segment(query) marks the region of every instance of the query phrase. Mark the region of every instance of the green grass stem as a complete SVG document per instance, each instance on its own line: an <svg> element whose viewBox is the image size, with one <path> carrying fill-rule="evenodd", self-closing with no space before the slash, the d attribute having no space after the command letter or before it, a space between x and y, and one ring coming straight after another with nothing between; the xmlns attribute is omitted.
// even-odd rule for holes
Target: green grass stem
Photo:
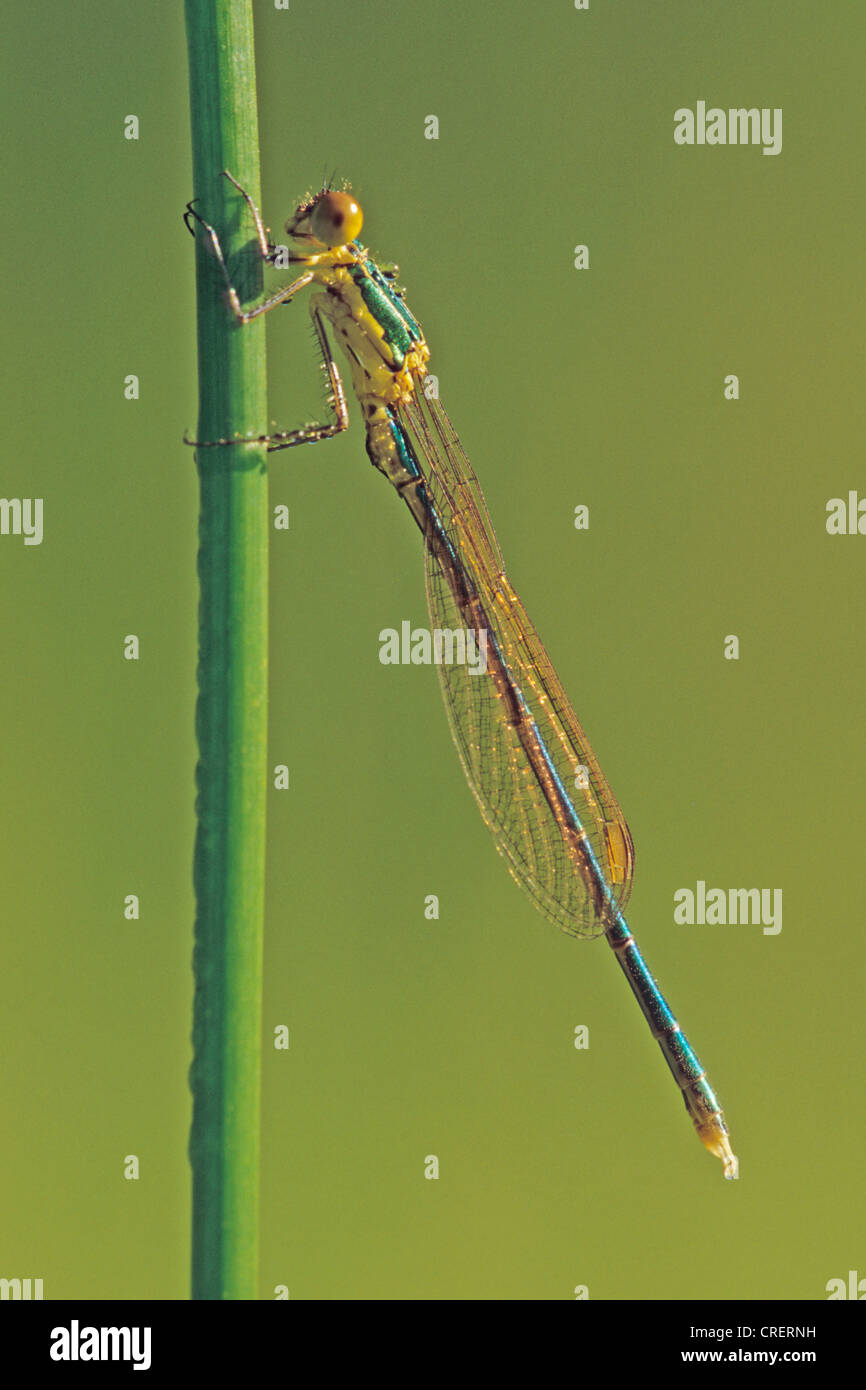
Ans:
<svg viewBox="0 0 866 1390"><path fill-rule="evenodd" d="M192 1299L256 1299L257 1295L261 1046L261 1000L266 808L268 507L266 457L264 446L244 445L197 450L200 506L197 823L194 874L196 892L193 1096L190 1156L193 1177ZM256 292L261 279L245 206L221 172L227 167L259 202L259 158L251 0L186 0L195 206L218 230L242 299ZM199 441L266 433L267 426L265 341L262 323L240 328L226 307L223 282L205 238L196 237L197 313L199 372Z"/></svg>

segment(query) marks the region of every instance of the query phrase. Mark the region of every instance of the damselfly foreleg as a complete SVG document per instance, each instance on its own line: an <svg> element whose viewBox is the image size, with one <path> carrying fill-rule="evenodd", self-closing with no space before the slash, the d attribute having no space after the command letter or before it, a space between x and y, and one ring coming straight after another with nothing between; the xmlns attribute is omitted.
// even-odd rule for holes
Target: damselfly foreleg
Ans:
<svg viewBox="0 0 866 1390"><path fill-rule="evenodd" d="M291 283L270 295L260 304L248 310L242 309L237 291L232 282L217 231L189 203L183 218L189 228L189 218L193 218L204 230L225 281L229 306L240 323L247 324L280 304L289 302L294 295L311 283L314 277L311 269ZM314 267L317 257L289 257L290 263ZM266 250L263 259L271 259Z"/></svg>

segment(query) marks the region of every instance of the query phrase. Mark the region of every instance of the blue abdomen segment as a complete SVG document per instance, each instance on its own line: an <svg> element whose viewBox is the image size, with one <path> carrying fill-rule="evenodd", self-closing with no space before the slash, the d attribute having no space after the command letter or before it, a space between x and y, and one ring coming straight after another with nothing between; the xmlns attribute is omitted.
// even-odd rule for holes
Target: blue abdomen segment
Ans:
<svg viewBox="0 0 866 1390"><path fill-rule="evenodd" d="M406 472L413 478L422 479L421 469L411 444L405 432L391 414L390 419L391 429L398 457ZM432 508L428 501L428 510L435 516ZM438 518L435 519L438 525Z"/></svg>
<svg viewBox="0 0 866 1390"><path fill-rule="evenodd" d="M719 1113L721 1108L714 1093L708 1083L699 1060L680 1027L634 940L624 918L620 914L605 935L611 946L670 1069L682 1092L686 1107L698 1128L711 1117Z"/></svg>
<svg viewBox="0 0 866 1390"><path fill-rule="evenodd" d="M597 908L608 922L605 933L683 1097L685 1105L705 1146L725 1162L725 1177L737 1177L736 1160L731 1153L721 1108L698 1059L666 1001L633 938L623 915L617 911L610 887L587 837L583 839L582 854L585 869L595 882ZM401 490L428 542L442 553L460 593L454 595L457 603L475 601L477 614L485 611L473 580L460 561L426 489L423 474L410 439L389 410L389 421L394 447L403 466L405 480ZM509 701L516 718L529 732L536 758L541 757L553 786L560 808L576 834L582 834L583 827L537 725L514 678L485 616L489 646L508 679Z"/></svg>

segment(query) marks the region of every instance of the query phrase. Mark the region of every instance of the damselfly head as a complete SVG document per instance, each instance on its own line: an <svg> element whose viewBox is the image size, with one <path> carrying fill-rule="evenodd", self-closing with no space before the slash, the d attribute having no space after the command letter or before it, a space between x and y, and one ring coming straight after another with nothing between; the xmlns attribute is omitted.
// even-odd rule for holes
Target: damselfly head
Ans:
<svg viewBox="0 0 866 1390"><path fill-rule="evenodd" d="M289 236L297 240L316 243L332 249L342 247L355 240L360 233L363 223L363 213L360 206L350 193L325 189L301 205L286 224L286 231Z"/></svg>

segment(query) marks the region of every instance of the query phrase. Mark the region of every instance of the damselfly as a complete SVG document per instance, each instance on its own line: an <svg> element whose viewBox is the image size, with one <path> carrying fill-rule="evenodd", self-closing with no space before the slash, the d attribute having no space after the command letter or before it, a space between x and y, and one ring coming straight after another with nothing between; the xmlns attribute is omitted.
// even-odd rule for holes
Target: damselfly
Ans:
<svg viewBox="0 0 866 1390"><path fill-rule="evenodd" d="M353 386L365 422L367 454L404 500L424 537L427 600L432 628L471 630L487 651L486 674L472 674L464 663L437 666L453 736L471 789L513 876L557 926L576 937L606 936L683 1095L687 1109L705 1146L722 1161L726 1178L738 1175L722 1111L699 1063L643 959L623 916L632 883L634 852L628 827L562 686L517 594L510 585L479 484L427 374L429 352L420 328L394 281L395 270L380 268L358 240L364 217L350 193L326 188L304 201L285 225L295 249L272 245L252 198L227 174L250 208L263 261L301 267L299 278L245 310L232 283L217 233L190 204L185 219L193 235L192 218L202 227L224 275L229 307L241 326L290 301L308 284L320 288L310 299L310 312L329 382L333 421L266 436L188 442L204 448L255 442L276 450L333 437L348 426L347 402L325 324L329 324L347 359Z"/></svg>

